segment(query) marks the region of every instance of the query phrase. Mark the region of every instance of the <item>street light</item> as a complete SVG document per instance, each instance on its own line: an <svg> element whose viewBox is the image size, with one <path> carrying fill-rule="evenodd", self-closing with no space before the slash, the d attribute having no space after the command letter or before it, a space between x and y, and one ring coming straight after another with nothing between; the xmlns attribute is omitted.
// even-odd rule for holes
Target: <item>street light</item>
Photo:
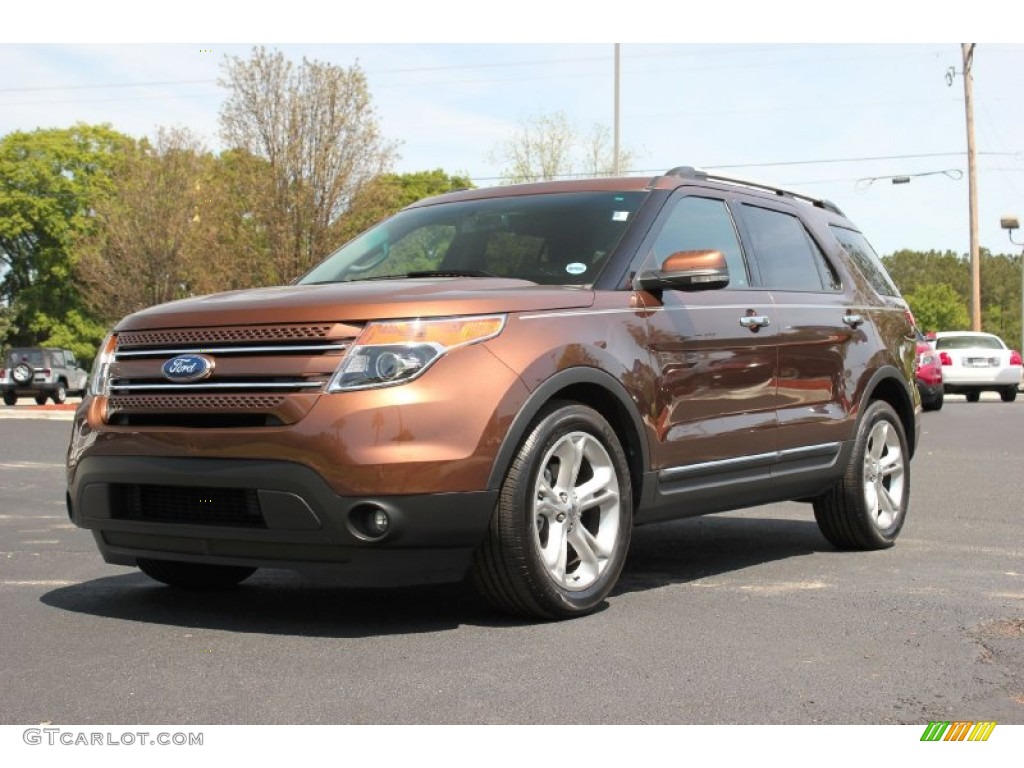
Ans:
<svg viewBox="0 0 1024 768"><path fill-rule="evenodd" d="M1013 232L1019 228L1019 222L1017 217L1007 216L1001 217L1001 228L1006 229L1011 243L1024 246L1024 243L1019 243L1013 239ZM1021 341L1021 349L1024 349L1024 251L1022 251L1021 261L1022 273L1022 284L1021 313L1022 327L1021 332L1022 336Z"/></svg>

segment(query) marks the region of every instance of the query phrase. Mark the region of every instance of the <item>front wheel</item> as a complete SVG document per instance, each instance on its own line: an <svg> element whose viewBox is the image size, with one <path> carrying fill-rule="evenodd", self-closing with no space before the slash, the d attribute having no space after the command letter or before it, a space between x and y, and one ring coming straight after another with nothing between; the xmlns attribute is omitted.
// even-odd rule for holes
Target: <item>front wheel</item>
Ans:
<svg viewBox="0 0 1024 768"><path fill-rule="evenodd" d="M910 460L907 441L902 423L892 407L886 402L878 400L869 404L860 421L851 458L844 477L831 489L814 501L814 515L821 531L828 541L840 549L866 550L883 549L893 545L904 523L909 500L910 480Z"/></svg>
<svg viewBox="0 0 1024 768"><path fill-rule="evenodd" d="M256 572L255 568L239 566L230 566L140 558L136 562L141 571L152 578L170 586L193 590L218 589L236 585Z"/></svg>
<svg viewBox="0 0 1024 768"><path fill-rule="evenodd" d="M470 575L477 590L493 605L503 611L540 619L564 619L584 615L596 609L616 584L627 553L632 526L632 489L627 461L619 439L605 419L594 410L581 404L553 403L542 411L529 434L522 442L506 476L486 537L475 556Z"/></svg>
<svg viewBox="0 0 1024 768"><path fill-rule="evenodd" d="M964 393L967 401L973 403L979 402L980 398L980 391L976 390L972 390Z"/></svg>
<svg viewBox="0 0 1024 768"><path fill-rule="evenodd" d="M65 383L61 381L57 385L56 389L52 392L51 397L53 399L54 403L59 405L65 403L67 398L67 388Z"/></svg>

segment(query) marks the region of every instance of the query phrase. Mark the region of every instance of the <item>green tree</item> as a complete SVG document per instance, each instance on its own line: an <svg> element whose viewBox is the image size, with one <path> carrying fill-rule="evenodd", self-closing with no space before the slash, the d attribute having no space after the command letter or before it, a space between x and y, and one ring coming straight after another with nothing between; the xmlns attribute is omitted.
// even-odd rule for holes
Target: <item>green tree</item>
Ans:
<svg viewBox="0 0 1024 768"><path fill-rule="evenodd" d="M968 259L953 252L899 250L883 259L886 269L904 295L916 292L922 285L933 284L944 284L951 287L965 302L970 300L970 269Z"/></svg>
<svg viewBox="0 0 1024 768"><path fill-rule="evenodd" d="M375 224L411 204L422 199L474 186L468 176L456 175L449 176L441 169L400 174L389 173L379 175L362 186L353 199L348 211L339 220L336 231L341 241L346 242Z"/></svg>
<svg viewBox="0 0 1024 768"><path fill-rule="evenodd" d="M909 305L920 328L926 332L952 330L960 330L969 327L969 315L966 303L951 286L941 283L921 284L915 292L903 295Z"/></svg>
<svg viewBox="0 0 1024 768"><path fill-rule="evenodd" d="M133 144L133 140L106 125L94 126L80 124L68 129L51 129L10 133L0 140L0 304L4 309L6 327L0 345L60 345L70 348L80 357L90 359L105 330L84 307L78 284L73 279L75 260L74 244L77 238L95 227L94 208L112 193L111 171Z"/></svg>

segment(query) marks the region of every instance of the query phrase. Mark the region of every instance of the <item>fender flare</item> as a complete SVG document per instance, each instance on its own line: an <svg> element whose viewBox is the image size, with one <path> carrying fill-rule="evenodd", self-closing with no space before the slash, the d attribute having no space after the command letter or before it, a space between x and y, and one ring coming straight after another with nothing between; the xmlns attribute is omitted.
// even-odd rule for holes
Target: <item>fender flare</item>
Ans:
<svg viewBox="0 0 1024 768"><path fill-rule="evenodd" d="M890 380L899 394L900 404L892 404L903 422L907 438L910 443L910 451L912 456L916 451L919 438L919 424L918 412L915 410L913 396L907 387L903 373L897 368L889 363L880 367L870 378L864 388L858 403L858 410L857 427L859 428L860 416L874 397L880 385Z"/></svg>
<svg viewBox="0 0 1024 768"><path fill-rule="evenodd" d="M513 420L494 459L487 483L488 490L499 490L518 448L541 409L563 389L581 384L598 386L617 401L628 415L635 431L640 453L640 476L637 480L642 481L649 466L649 450L645 428L634 401L622 384L610 374L598 368L576 367L562 370L546 380L531 393Z"/></svg>

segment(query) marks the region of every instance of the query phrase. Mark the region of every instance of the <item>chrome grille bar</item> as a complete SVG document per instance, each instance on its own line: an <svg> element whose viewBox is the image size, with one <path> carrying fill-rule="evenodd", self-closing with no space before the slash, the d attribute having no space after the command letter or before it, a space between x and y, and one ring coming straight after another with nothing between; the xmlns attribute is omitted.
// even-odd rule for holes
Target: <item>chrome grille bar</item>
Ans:
<svg viewBox="0 0 1024 768"><path fill-rule="evenodd" d="M175 356L185 354L194 354L198 353L223 355L244 354L327 352L342 351L348 348L349 343L291 346L228 347L206 347L198 345L173 349L149 349L127 350L118 349L115 353L115 358Z"/></svg>
<svg viewBox="0 0 1024 768"><path fill-rule="evenodd" d="M245 389L249 390L270 389L320 389L327 383L325 381L313 382L272 382L247 381L243 382L225 382L194 384L132 384L110 383L111 392L138 391L155 391L194 392L199 393L203 391L223 389Z"/></svg>

